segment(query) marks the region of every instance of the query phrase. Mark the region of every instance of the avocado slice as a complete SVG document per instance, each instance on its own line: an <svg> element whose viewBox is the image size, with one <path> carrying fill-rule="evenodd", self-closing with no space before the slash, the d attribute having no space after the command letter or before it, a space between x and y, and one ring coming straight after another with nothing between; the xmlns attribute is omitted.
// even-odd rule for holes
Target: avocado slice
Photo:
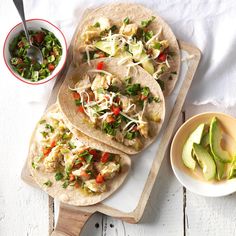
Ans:
<svg viewBox="0 0 236 236"><path fill-rule="evenodd" d="M110 55L112 54L111 45L111 43L107 41L99 41L95 43L95 47L100 50ZM114 46L117 48L117 45Z"/></svg>
<svg viewBox="0 0 236 236"><path fill-rule="evenodd" d="M194 154L195 154L199 164L201 167L203 171L204 178L207 180L211 180L215 178L216 172L216 166L212 156L208 153L206 149L201 146L201 145L195 143L193 144L193 148Z"/></svg>
<svg viewBox="0 0 236 236"><path fill-rule="evenodd" d="M136 51L139 50L140 46L139 44L130 44L129 46L129 50L133 55L134 61L138 62L143 60L145 58L149 56L143 51L142 52L139 56L137 52L136 54ZM155 71L152 61L151 62L150 58L146 58L148 59L144 60L141 64L144 69L150 74L152 75Z"/></svg>
<svg viewBox="0 0 236 236"><path fill-rule="evenodd" d="M155 71L154 67L151 60L148 58L145 60L144 60L141 64L144 69L150 74L153 75ZM144 59L146 56L147 58L147 54L143 52L140 57L140 61Z"/></svg>
<svg viewBox="0 0 236 236"><path fill-rule="evenodd" d="M196 166L196 162L193 157L192 154L193 147L193 143L195 143L199 144L201 140L204 128L204 123L202 123L191 133L184 145L182 153L182 159L185 166L193 170L194 170Z"/></svg>
<svg viewBox="0 0 236 236"><path fill-rule="evenodd" d="M220 161L216 159L215 158L211 151L210 146L210 136L208 131L202 138L201 142L201 146L207 149L207 150L213 157L215 161L217 172L216 176L218 180L221 180L223 177L224 176L225 164Z"/></svg>
<svg viewBox="0 0 236 236"><path fill-rule="evenodd" d="M200 143L202 146L202 147L206 148L210 145L209 136L209 132L208 132L204 135L203 136Z"/></svg>
<svg viewBox="0 0 236 236"><path fill-rule="evenodd" d="M211 151L214 156L214 158L220 161L225 163L233 161L232 160L232 159L228 152L222 149L221 145L222 133L223 132L220 126L219 122L216 117L213 117L211 121L210 128L210 133L209 131L210 139L210 145Z"/></svg>

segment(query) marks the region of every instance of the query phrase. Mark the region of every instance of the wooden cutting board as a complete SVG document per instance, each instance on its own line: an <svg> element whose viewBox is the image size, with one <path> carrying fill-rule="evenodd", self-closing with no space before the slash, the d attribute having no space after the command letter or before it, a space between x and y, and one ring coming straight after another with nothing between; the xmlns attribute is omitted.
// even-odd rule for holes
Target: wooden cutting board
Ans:
<svg viewBox="0 0 236 236"><path fill-rule="evenodd" d="M64 204L60 204L58 220L57 224L52 234L53 235L79 235L83 226L90 216L96 212L100 212L105 214L125 221L131 223L137 223L141 218L153 187L163 159L170 141L177 121L193 78L199 62L201 55L200 51L195 47L183 42L179 42L182 53L184 51L191 55L187 60L188 67L180 89L176 98L174 108L170 111L170 116L159 146L152 164L144 187L141 196L135 209L131 212L126 212L119 210L119 206L115 209L103 203L100 203L92 206L84 207L77 207ZM49 100L48 106L55 103L58 91L63 81L70 66L71 59L72 46L69 47L69 58L63 72L58 77L56 81ZM32 178L26 164L25 164L21 176L23 180L31 186L38 187Z"/></svg>

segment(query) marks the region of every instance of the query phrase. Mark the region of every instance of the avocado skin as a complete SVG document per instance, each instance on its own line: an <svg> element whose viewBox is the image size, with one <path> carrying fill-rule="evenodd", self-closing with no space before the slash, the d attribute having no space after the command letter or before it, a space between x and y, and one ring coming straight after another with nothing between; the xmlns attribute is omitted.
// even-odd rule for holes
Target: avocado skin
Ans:
<svg viewBox="0 0 236 236"><path fill-rule="evenodd" d="M221 130L219 122L216 117L213 117L210 125L210 129L209 133L210 137L210 145L211 151L214 156L215 159L220 161L224 163L228 163L232 161L232 159L228 152L222 149L220 144L222 136L222 130Z"/></svg>

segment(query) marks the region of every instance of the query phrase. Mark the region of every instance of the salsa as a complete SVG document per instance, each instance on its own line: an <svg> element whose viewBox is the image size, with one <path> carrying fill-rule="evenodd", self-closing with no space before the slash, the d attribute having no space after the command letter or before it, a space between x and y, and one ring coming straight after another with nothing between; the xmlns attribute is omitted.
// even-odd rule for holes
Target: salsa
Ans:
<svg viewBox="0 0 236 236"><path fill-rule="evenodd" d="M62 52L62 48L60 43L53 33L43 28L40 30L29 30L30 39L33 45L38 47L41 51L43 56L43 63L41 64L31 59L27 56L27 50L30 46L28 42L24 32L22 31L14 38L10 44L9 48L11 56L10 60L10 64L12 65L13 70L21 76L28 80L32 82L36 82L44 79L48 77L54 70L58 64L61 58Z"/></svg>

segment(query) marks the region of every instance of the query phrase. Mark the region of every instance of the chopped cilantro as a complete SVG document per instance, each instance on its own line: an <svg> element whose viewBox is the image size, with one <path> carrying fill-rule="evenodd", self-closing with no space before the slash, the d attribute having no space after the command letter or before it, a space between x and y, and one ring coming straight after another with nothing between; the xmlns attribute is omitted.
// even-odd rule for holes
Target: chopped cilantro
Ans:
<svg viewBox="0 0 236 236"><path fill-rule="evenodd" d="M62 185L63 188L67 188L69 185L69 180L66 180Z"/></svg>
<svg viewBox="0 0 236 236"><path fill-rule="evenodd" d="M143 31L143 40L146 42L152 38L154 34L153 35L153 31L146 31L148 32Z"/></svg>
<svg viewBox="0 0 236 236"><path fill-rule="evenodd" d="M151 96L149 97L148 98L148 102L150 103L154 101L154 102L159 103L161 102L161 99L159 97L155 97Z"/></svg>
<svg viewBox="0 0 236 236"><path fill-rule="evenodd" d="M93 159L93 155L92 155L86 150L78 155L80 156L78 157L84 157L87 163L91 163L92 159Z"/></svg>
<svg viewBox="0 0 236 236"><path fill-rule="evenodd" d="M178 74L176 73L178 72L174 71L172 72L171 73L171 74L176 75Z"/></svg>
<svg viewBox="0 0 236 236"><path fill-rule="evenodd" d="M126 85L131 84L132 80L132 78L131 77L127 77L126 79L125 77L125 83Z"/></svg>
<svg viewBox="0 0 236 236"><path fill-rule="evenodd" d="M106 122L107 121L103 122L102 126L102 130L107 134L113 136L115 136L116 132L116 131L112 126L112 124L108 123Z"/></svg>
<svg viewBox="0 0 236 236"><path fill-rule="evenodd" d="M54 132L54 128L49 124L47 124L46 123L45 128L50 129L51 132Z"/></svg>
<svg viewBox="0 0 236 236"><path fill-rule="evenodd" d="M33 162L32 163L32 167L35 169L39 168L38 167L37 163Z"/></svg>
<svg viewBox="0 0 236 236"><path fill-rule="evenodd" d="M76 99L75 102L76 106L80 106L82 103L80 99Z"/></svg>
<svg viewBox="0 0 236 236"><path fill-rule="evenodd" d="M149 19L141 21L141 26L144 28L149 26L153 21L153 20L157 17L153 16Z"/></svg>
<svg viewBox="0 0 236 236"><path fill-rule="evenodd" d="M48 135L48 132L42 131L44 132L41 132L42 135L45 139Z"/></svg>
<svg viewBox="0 0 236 236"><path fill-rule="evenodd" d="M149 95L150 91L151 90L147 87L143 87L141 90L141 94L146 97Z"/></svg>
<svg viewBox="0 0 236 236"><path fill-rule="evenodd" d="M52 183L49 179L48 181L44 182L44 186L45 185L49 187L53 186L52 185Z"/></svg>
<svg viewBox="0 0 236 236"><path fill-rule="evenodd" d="M138 94L138 93L141 89L141 88L140 84L136 83L135 84L129 85L127 85L125 90L127 94L132 95L130 96L134 96Z"/></svg>
<svg viewBox="0 0 236 236"><path fill-rule="evenodd" d="M76 147L72 142L68 142L68 144L71 149L75 149Z"/></svg>
<svg viewBox="0 0 236 236"><path fill-rule="evenodd" d="M71 137L71 133L65 133L62 135L62 139L65 140L69 139Z"/></svg>
<svg viewBox="0 0 236 236"><path fill-rule="evenodd" d="M115 25L114 25L108 30L111 31L112 33L117 30L117 26Z"/></svg>
<svg viewBox="0 0 236 236"><path fill-rule="evenodd" d="M97 28L100 27L100 23L98 22L96 22L93 26Z"/></svg>
<svg viewBox="0 0 236 236"><path fill-rule="evenodd" d="M55 175L55 180L57 181L62 180L64 176L63 175L61 172L57 172Z"/></svg>
<svg viewBox="0 0 236 236"><path fill-rule="evenodd" d="M160 50L161 46L162 46L161 43L158 42L154 43L154 44L153 48L156 49Z"/></svg>
<svg viewBox="0 0 236 236"><path fill-rule="evenodd" d="M165 88L165 84L162 80L158 79L157 81L160 86L162 90L162 92Z"/></svg>
<svg viewBox="0 0 236 236"><path fill-rule="evenodd" d="M135 138L137 134L136 132L126 132L125 137L127 139L131 140Z"/></svg>
<svg viewBox="0 0 236 236"><path fill-rule="evenodd" d="M46 123L46 120L44 119L42 120L40 120L39 123L40 124Z"/></svg>
<svg viewBox="0 0 236 236"><path fill-rule="evenodd" d="M123 20L124 24L129 24L129 18L127 17Z"/></svg>

